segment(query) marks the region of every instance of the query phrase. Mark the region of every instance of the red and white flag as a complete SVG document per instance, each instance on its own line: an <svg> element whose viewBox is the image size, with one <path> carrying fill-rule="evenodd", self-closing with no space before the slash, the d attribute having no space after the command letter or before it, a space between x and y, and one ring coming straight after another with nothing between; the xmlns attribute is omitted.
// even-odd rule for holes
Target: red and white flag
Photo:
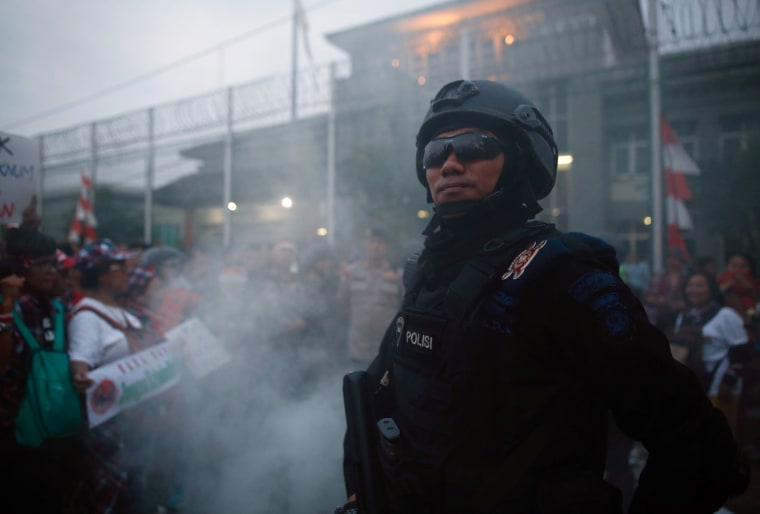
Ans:
<svg viewBox="0 0 760 514"><path fill-rule="evenodd" d="M694 226L689 212L686 203L692 200L692 194L687 181L687 175L695 176L701 174L697 165L681 144L677 136L664 117L661 117L661 133L667 201L666 207L667 211L667 223L668 245L669 249L677 248L683 251L685 257L688 257L688 251L680 231L687 230L693 230Z"/></svg>
<svg viewBox="0 0 760 514"><path fill-rule="evenodd" d="M70 242L78 244L85 244L93 241L97 239L96 229L97 225L92 206L92 192L93 186L91 181L84 171L81 174L81 185L74 218L71 225L68 238Z"/></svg>

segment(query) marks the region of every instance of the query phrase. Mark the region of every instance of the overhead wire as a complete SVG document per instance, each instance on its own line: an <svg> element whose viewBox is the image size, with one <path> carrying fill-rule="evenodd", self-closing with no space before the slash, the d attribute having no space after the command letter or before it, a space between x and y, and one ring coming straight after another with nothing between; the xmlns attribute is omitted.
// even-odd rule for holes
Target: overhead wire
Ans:
<svg viewBox="0 0 760 514"><path fill-rule="evenodd" d="M144 81L155 77L238 43L292 20L292 15L288 15L245 32L212 46L155 69L70 102L66 103L31 116L14 121L6 125L6 129L16 128L64 112ZM337 0L326 0L303 10L307 12L315 11Z"/></svg>

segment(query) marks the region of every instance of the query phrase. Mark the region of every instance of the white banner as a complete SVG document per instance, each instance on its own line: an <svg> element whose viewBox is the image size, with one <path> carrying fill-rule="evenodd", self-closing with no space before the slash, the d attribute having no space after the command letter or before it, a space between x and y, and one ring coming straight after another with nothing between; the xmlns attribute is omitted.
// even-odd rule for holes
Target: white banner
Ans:
<svg viewBox="0 0 760 514"><path fill-rule="evenodd" d="M185 365L190 374L196 379L202 378L230 361L229 354L220 342L198 318L191 318L166 333L167 339L181 343Z"/></svg>
<svg viewBox="0 0 760 514"><path fill-rule="evenodd" d="M119 413L161 393L180 382L181 350L178 342L170 340L127 357L95 369L89 372L87 376L95 382L87 391L86 396L87 407L90 429L106 421Z"/></svg>
<svg viewBox="0 0 760 514"><path fill-rule="evenodd" d="M19 223L22 218L22 212L30 204L31 198L36 193L39 176L39 148L37 140L0 132L0 223Z"/></svg>

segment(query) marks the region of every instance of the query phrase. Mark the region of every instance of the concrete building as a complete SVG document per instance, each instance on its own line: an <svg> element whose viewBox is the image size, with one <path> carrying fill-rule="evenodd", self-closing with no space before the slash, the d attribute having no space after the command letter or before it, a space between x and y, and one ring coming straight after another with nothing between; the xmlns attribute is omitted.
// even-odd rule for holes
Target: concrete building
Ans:
<svg viewBox="0 0 760 514"><path fill-rule="evenodd" d="M419 237L430 211L414 173L414 136L430 99L443 83L460 78L480 78L505 81L532 97L553 127L562 159L555 190L543 203L541 218L556 223L561 230L578 230L612 237L640 257L650 257L652 203L648 44L639 0L455 0L328 35L328 39L350 56L351 73L331 81L331 112L301 117L297 120L235 133L231 144L233 200L239 205L230 222L234 243L272 241L283 237L307 242L332 221L331 236L339 247L350 247L368 224L386 224L401 244ZM727 234L720 234L707 218L703 200L713 192L705 189L747 148L750 134L760 126L760 19L737 25L741 37L717 41L696 34L660 54L662 112L705 174L689 180L696 196L690 207L697 228L684 235L694 255L711 254L722 259ZM201 161L199 172L155 191L157 223L178 224L177 232L186 242L203 239L220 243L223 220L219 185L225 160L224 141L220 139L182 150L182 157ZM676 15L660 23L669 37L683 29ZM295 199L293 209L281 210L278 201L287 194ZM676 7L698 9L697 2L676 2ZM334 201L330 201L331 168L335 174ZM709 21L708 11L694 15Z"/></svg>

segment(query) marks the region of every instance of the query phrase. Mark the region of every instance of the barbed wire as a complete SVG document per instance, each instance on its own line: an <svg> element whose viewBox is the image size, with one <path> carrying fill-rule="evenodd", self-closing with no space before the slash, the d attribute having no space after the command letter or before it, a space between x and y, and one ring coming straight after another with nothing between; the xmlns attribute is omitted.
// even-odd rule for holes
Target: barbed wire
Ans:
<svg viewBox="0 0 760 514"><path fill-rule="evenodd" d="M83 97L73 101L24 118L10 122L5 128L13 128L31 123L91 102L95 100L161 75L212 54L216 53L241 42L292 20L292 15L288 15L264 24L230 38L217 44L181 58L175 61L99 91L91 93ZM312 12L326 6L336 0L326 0L317 4L311 5L304 9L305 12Z"/></svg>
<svg viewBox="0 0 760 514"><path fill-rule="evenodd" d="M152 107L155 153L172 153L203 144L220 142L227 125L227 98L231 90L233 127L236 135L245 130L287 123L291 118L291 74L281 74ZM132 188L147 176L145 152L150 141L149 108L41 135L46 178L54 179L44 187L65 182L76 192L78 185L78 169L87 168L93 149L97 160L98 182ZM531 35L506 51L497 80L528 82L570 74L618 73L631 72L619 61L616 68L607 68L605 63L617 55L606 39L607 24L602 18L573 11L568 1L547 20L547 26L537 30L542 20L525 14L525 26L537 28ZM331 78L349 78L347 88L339 82L336 103L341 110L358 112L375 106L382 107L387 96L414 84L415 104L423 105L433 93L432 87L452 72L445 65L436 73L431 65L426 71L428 83L416 86L417 74L411 64L391 67L390 49L378 48L372 62L355 62L365 71L352 75L352 63L347 59L332 63L310 66L299 70L297 118L305 119L328 111L332 99ZM668 51L681 51L705 45L716 45L749 37L760 38L760 9L757 0L660 0L662 48ZM644 41L642 22L627 24L617 18L613 29L622 43ZM177 157L170 163L155 161L153 171L157 175L170 174L186 165L191 171L194 164L190 158ZM494 72L493 61L479 60L471 65L471 74L485 77ZM305 129L316 139L325 135L316 126ZM626 52L644 54L644 48L622 46ZM484 52L489 49L486 44L472 51ZM643 62L637 61L625 65L638 66Z"/></svg>
<svg viewBox="0 0 760 514"><path fill-rule="evenodd" d="M660 46L665 52L692 48L696 46L706 46L760 36L760 3L755 0L663 0L659 2L660 16Z"/></svg>
<svg viewBox="0 0 760 514"><path fill-rule="evenodd" d="M91 149L91 126L95 127L95 145L100 151L136 144L147 144L149 140L148 121L148 109L142 109L109 119L76 126L51 133L43 134L45 160L56 160L88 153ZM209 93L184 99L154 108L154 143L175 136L211 128L223 128L227 120L227 89L220 89ZM288 121L290 104L291 74L282 74L268 77L238 86L233 87L233 122L244 122L255 119L257 125ZM330 99L330 63L303 69L298 74L298 111L300 116L309 116L328 110ZM347 69L346 63L337 63L339 69Z"/></svg>

